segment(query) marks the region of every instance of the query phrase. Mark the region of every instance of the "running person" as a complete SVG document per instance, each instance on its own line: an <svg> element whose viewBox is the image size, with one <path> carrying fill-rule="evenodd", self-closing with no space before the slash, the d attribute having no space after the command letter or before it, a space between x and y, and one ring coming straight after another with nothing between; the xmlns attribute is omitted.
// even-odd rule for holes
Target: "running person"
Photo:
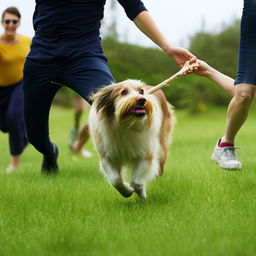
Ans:
<svg viewBox="0 0 256 256"><path fill-rule="evenodd" d="M50 141L48 127L48 123L50 107L54 96L60 87L58 84L64 85L69 87L90 103L89 95L101 87L113 83L114 79L107 64L107 59L104 55L101 44L100 35L100 27L103 16L105 0L70 0L54 1L36 0L36 6L33 18L33 23L35 31L35 35L32 42L31 50L27 58L24 69L24 92L25 102L24 106L26 127L29 141L37 150L43 154L42 171L50 172L58 170L57 158L58 154L58 147ZM123 7L127 15L136 25L139 29L153 41L171 57L173 58L180 67L184 65L185 61L195 62L196 58L191 53L184 49L170 45L160 32L143 4L140 0L117 0Z"/></svg>
<svg viewBox="0 0 256 256"><path fill-rule="evenodd" d="M23 109L23 95L22 84L23 68L26 56L28 54L31 42L31 39L25 36L18 34L16 31L20 25L20 20L21 16L19 10L15 7L10 7L3 11L1 23L4 29L4 33L0 37L0 130L9 134L9 144L11 160L6 172L11 172L19 168L20 156L28 142L26 136Z"/></svg>
<svg viewBox="0 0 256 256"><path fill-rule="evenodd" d="M241 24L241 32L239 52L239 58L238 73L235 82L235 94L228 107L227 120L225 132L224 136L220 139L218 141L214 149L212 156L212 160L216 161L219 165L221 167L225 169L241 169L242 165L235 153L235 149L234 145L235 137L241 127L246 120L256 92L256 19L256 0L244 0L244 6Z"/></svg>

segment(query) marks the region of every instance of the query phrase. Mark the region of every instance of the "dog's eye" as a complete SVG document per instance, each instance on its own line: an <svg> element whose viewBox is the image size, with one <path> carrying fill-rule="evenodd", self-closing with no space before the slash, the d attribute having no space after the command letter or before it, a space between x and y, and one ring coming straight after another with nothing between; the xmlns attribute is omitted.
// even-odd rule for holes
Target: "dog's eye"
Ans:
<svg viewBox="0 0 256 256"><path fill-rule="evenodd" d="M121 93L122 96L124 96L128 94L128 90L123 90Z"/></svg>
<svg viewBox="0 0 256 256"><path fill-rule="evenodd" d="M138 91L140 92L138 93L143 95L144 94L144 90L142 89L141 89Z"/></svg>

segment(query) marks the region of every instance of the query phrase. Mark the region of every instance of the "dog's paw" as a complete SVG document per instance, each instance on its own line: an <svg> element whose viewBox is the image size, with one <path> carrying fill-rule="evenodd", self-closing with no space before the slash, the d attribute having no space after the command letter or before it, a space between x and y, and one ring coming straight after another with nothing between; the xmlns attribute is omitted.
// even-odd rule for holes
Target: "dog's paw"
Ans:
<svg viewBox="0 0 256 256"><path fill-rule="evenodd" d="M131 185L134 189L136 194L137 194L140 199L146 199L146 192L145 185L143 184L132 183Z"/></svg>
<svg viewBox="0 0 256 256"><path fill-rule="evenodd" d="M134 192L134 188L132 187L127 183L119 183L121 184L117 184L115 187L123 197L127 198L131 197Z"/></svg>

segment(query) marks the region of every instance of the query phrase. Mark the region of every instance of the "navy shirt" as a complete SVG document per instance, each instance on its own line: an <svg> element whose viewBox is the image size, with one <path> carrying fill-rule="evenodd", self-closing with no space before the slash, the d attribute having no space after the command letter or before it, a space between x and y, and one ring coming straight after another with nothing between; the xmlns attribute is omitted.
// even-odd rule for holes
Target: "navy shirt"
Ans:
<svg viewBox="0 0 256 256"><path fill-rule="evenodd" d="M30 52L27 58L45 60L60 56L74 56L97 56L104 57L100 37L100 31L101 21L104 15L104 7L106 0L36 0L36 6L33 18L33 23L35 31L35 35L33 39ZM133 21L139 13L146 10L144 4L139 0L117 0L123 7L128 17Z"/></svg>

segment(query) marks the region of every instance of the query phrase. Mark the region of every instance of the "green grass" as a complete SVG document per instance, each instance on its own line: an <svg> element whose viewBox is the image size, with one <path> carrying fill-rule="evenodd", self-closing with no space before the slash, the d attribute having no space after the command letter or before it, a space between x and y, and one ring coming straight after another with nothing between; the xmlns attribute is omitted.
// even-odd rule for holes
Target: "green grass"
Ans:
<svg viewBox="0 0 256 256"><path fill-rule="evenodd" d="M177 112L177 123L169 156L164 175L159 179L150 183L148 187L148 200L140 201L134 196L129 199L122 198L104 179L98 170L98 158L94 150L94 159L87 160L70 153L67 144L72 117L72 111L54 108L51 115L51 131L53 140L59 145L61 173L55 177L46 177L40 174L41 156L29 145L23 156L20 172L7 175L3 172L9 161L6 135L0 134L0 256L51 255L112 255L134 255L154 255L195 256L204 255L221 256L256 255L256 195L255 123L252 115L237 137L237 145L242 148L238 153L244 165L243 171L228 171L221 169L209 159L216 140L222 135L225 122L225 110L213 110L193 117L183 112ZM88 147L93 150L91 142Z"/></svg>

